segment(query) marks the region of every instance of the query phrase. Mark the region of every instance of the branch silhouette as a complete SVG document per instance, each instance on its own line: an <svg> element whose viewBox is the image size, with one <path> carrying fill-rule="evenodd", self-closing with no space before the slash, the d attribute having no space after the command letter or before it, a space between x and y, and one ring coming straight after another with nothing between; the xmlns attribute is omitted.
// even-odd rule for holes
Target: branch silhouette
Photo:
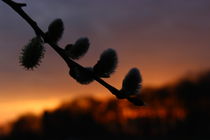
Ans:
<svg viewBox="0 0 210 140"><path fill-rule="evenodd" d="M43 57L45 50L42 44L46 43L50 45L59 55L66 63L70 69L69 74L73 78L78 82L82 84L87 84L95 80L110 91L114 95L119 99L126 99L135 105L140 106L145 105L141 98L139 93L141 88L142 79L139 70L136 68L131 69L128 73L123 81L122 88L123 89L119 90L114 87L106 82L102 78L108 78L115 71L117 64L117 55L114 49L109 49L104 51L95 66L86 68L74 61L74 59L78 59L83 56L87 51L89 47L89 40L86 38L81 38L76 41L75 44L67 44L64 50L56 44L61 39L63 32L64 28L63 23L61 19L56 19L50 24L46 33L42 31L35 21L21 8L27 5L24 3L18 3L11 0L1 0L8 5L26 21L31 27L34 31L36 35L22 50L20 59L20 63L27 69L32 69L40 64L41 60Z"/></svg>

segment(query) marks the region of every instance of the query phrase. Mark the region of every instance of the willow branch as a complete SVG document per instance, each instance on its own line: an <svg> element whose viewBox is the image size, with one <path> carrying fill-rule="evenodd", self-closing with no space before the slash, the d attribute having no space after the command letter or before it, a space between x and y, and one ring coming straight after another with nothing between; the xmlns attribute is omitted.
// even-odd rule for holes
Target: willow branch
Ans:
<svg viewBox="0 0 210 140"><path fill-rule="evenodd" d="M45 34L40 28L37 24L22 8L23 7L27 5L23 3L18 3L11 0L1 0L4 2L8 5L26 21L31 27L34 31L37 36L41 36L45 41ZM71 59L67 56L66 55L63 49L56 44L53 43L48 41L49 42L44 42L47 43L62 57L62 59L65 61L69 68L76 67L78 67L82 69L86 69L85 68ZM94 75L95 76L93 76L96 81L106 88L114 95L118 98L126 98L124 97L123 97L119 90L109 84L100 78Z"/></svg>

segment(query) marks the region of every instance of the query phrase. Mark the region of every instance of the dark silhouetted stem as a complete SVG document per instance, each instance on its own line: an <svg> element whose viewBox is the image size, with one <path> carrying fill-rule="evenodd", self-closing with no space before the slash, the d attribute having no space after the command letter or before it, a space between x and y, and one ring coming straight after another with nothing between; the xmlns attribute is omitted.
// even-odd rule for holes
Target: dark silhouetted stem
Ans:
<svg viewBox="0 0 210 140"><path fill-rule="evenodd" d="M25 11L21 8L27 5L23 3L17 3L11 0L1 0L7 4L21 16L33 29L36 35L39 36L41 36L45 41L45 34L39 27L35 21L27 14L26 15ZM61 56L68 66L69 68L74 67L80 67L78 68L84 69L84 67L74 61L67 56L66 55L64 50L56 44L49 42L45 42L47 43ZM114 95L118 98L120 99L124 98L122 94L120 94L120 91L109 84L107 83L103 80L96 76L94 76L94 78L95 80L106 88Z"/></svg>

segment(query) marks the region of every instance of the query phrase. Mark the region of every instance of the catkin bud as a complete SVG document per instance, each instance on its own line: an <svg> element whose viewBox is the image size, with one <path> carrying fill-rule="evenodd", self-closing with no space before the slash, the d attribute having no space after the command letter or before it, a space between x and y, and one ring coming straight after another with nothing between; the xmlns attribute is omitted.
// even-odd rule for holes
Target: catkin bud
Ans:
<svg viewBox="0 0 210 140"><path fill-rule="evenodd" d="M75 43L76 44L68 44L65 48L65 49L67 56L68 56L73 59L78 59L85 55L89 48L90 43L89 42L88 38L82 38L78 39Z"/></svg>
<svg viewBox="0 0 210 140"><path fill-rule="evenodd" d="M92 69L91 67L83 68L78 67L74 66L76 67L71 67L70 71L69 72L70 76L75 79L75 80L81 84L87 84L91 83L94 79L93 76Z"/></svg>
<svg viewBox="0 0 210 140"><path fill-rule="evenodd" d="M47 33L46 32L45 42L49 42L56 43L60 40L63 34L64 28L64 27L63 23L61 19L57 19L55 20L49 25Z"/></svg>
<svg viewBox="0 0 210 140"><path fill-rule="evenodd" d="M44 50L43 43L40 37L36 37L32 39L21 51L21 55L19 59L20 64L26 68L27 69L33 69L35 67L39 66L41 62L41 60L44 56L45 48Z"/></svg>
<svg viewBox="0 0 210 140"><path fill-rule="evenodd" d="M93 68L94 74L100 77L108 78L115 70L117 66L118 61L117 54L114 49L108 49L106 50L101 54L100 58Z"/></svg>
<svg viewBox="0 0 210 140"><path fill-rule="evenodd" d="M121 92L129 96L131 95L135 95L139 93L141 91L139 91L141 87L142 82L142 78L138 69L136 68L132 68L125 77L123 81L122 86Z"/></svg>

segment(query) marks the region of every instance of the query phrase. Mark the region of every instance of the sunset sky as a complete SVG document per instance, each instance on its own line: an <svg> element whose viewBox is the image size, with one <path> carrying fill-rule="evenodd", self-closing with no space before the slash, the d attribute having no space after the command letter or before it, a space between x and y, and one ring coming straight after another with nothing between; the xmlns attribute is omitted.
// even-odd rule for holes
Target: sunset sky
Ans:
<svg viewBox="0 0 210 140"><path fill-rule="evenodd" d="M120 89L121 82L130 68L135 67L139 68L142 74L143 80L143 86L160 86L174 81L184 75L209 69L210 51L210 0L58 0L35 0L31 1L23 0L16 0L19 2L26 2L28 6L24 8L45 32L50 22L57 18L61 18L65 26L65 30L62 41L58 44L63 47L68 43L72 43L81 37L89 37L91 45L87 55L78 62L85 66L93 66L97 61L101 53L108 48L116 49L119 59L118 67L112 78L105 80ZM46 54L41 66L33 71L27 71L19 66L19 54L21 49L34 35L33 30L9 7L0 0L0 94L0 124L12 119L25 112L39 112L44 108L52 108L57 105L62 101L66 101L76 96L90 95L107 96L112 95L98 83L94 82L89 85L81 85L75 82L68 74L68 69L66 65L63 61L50 47L46 45Z"/></svg>

